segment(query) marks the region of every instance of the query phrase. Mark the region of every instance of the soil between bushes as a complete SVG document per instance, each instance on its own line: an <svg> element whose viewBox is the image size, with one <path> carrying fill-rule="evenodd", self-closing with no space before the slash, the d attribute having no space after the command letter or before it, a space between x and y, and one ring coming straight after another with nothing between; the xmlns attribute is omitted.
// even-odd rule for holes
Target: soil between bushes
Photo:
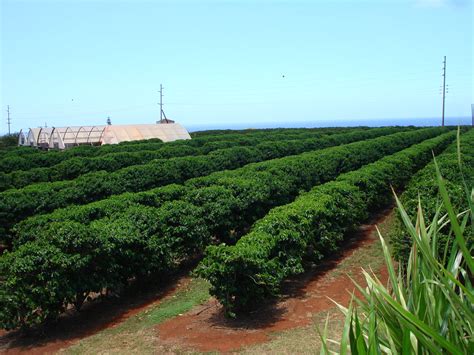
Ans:
<svg viewBox="0 0 474 355"><path fill-rule="evenodd" d="M170 281L165 285L144 293L133 294L117 299L109 299L102 302L94 302L87 304L81 312L70 311L61 316L58 322L46 328L35 331L30 334L23 334L18 331L8 332L0 329L0 353L11 354L52 354L72 345L80 340L106 329L115 327L131 317L153 305L159 304L162 300L183 288L189 283L190 277L180 275L175 279Z"/></svg>
<svg viewBox="0 0 474 355"><path fill-rule="evenodd" d="M345 268L339 273L332 272L351 255L378 240L374 227L383 223L390 215L392 207L383 211L348 237L342 250L307 272L286 282L283 288L283 295L277 302L270 302L257 311L233 320L225 317L221 306L214 298L184 314L167 320L156 326L159 343L168 346L201 351L209 351L226 352L238 350L244 347L269 341L273 333L310 325L315 314L336 308L332 300L345 305L349 303L354 286L347 274L360 283L363 279L361 269L369 265L361 265ZM134 315L143 311L152 305L156 305L185 287L189 282L189 276L181 276L161 288L143 294L127 296L118 300L110 300L89 305L79 314L65 314L58 323L45 329L40 333L25 335L18 332L7 332L0 330L0 352L8 354L48 354L55 353L105 329L113 328ZM377 271L384 283L387 279L387 271L383 268Z"/></svg>
<svg viewBox="0 0 474 355"><path fill-rule="evenodd" d="M331 271L357 250L379 240L375 232L375 226L382 223L390 214L393 209L387 209L372 219L369 223L362 226L357 231L348 237L343 250L338 254L327 259L320 265L302 275L287 282L284 286L283 297L275 303L270 303L252 313L233 320L226 318L221 305L214 299L200 306L181 316L170 319L156 326L160 341L172 345L176 345L201 351L211 351L226 352L238 350L244 347L269 341L272 333L305 326L311 324L315 314L335 307L333 300L344 305L348 304L355 289L352 282L347 273L360 284L363 280L361 268L369 265L362 265L345 270L343 274L335 276ZM384 283L388 278L386 270L382 267L377 273Z"/></svg>

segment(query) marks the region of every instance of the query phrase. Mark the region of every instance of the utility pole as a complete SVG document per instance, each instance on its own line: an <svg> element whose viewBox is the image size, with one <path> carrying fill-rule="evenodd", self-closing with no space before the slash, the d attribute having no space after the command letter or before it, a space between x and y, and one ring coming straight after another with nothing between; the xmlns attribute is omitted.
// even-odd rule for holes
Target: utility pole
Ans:
<svg viewBox="0 0 474 355"><path fill-rule="evenodd" d="M160 84L160 88L159 92L160 94L160 104L159 102L160 108L160 119L159 123L164 123L162 122L169 123L165 113L163 109L163 88L162 84ZM163 119L164 117L164 121Z"/></svg>
<svg viewBox="0 0 474 355"><path fill-rule="evenodd" d="M8 132L9 136L11 134L11 130L10 128L11 124L10 113L9 105L7 105L7 120L8 128Z"/></svg>
<svg viewBox="0 0 474 355"><path fill-rule="evenodd" d="M160 86L160 122L162 122L163 118L163 104L162 100L163 96L163 88L161 83Z"/></svg>
<svg viewBox="0 0 474 355"><path fill-rule="evenodd" d="M445 103L446 85L446 56L444 56L443 69L443 75L442 73L443 79L443 84L442 103L442 125L444 128L445 122Z"/></svg>

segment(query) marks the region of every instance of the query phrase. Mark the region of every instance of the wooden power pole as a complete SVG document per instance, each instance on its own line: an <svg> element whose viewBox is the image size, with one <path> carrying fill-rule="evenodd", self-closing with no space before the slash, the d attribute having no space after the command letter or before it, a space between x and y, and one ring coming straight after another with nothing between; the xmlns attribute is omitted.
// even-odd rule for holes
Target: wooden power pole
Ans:
<svg viewBox="0 0 474 355"><path fill-rule="evenodd" d="M161 83L160 85L160 122L164 121L163 120L163 88Z"/></svg>
<svg viewBox="0 0 474 355"><path fill-rule="evenodd" d="M11 133L11 123L10 112L9 105L7 105L7 117L8 131L9 136Z"/></svg>
<svg viewBox="0 0 474 355"><path fill-rule="evenodd" d="M443 83L442 102L442 125L444 128L445 124L445 104L446 86L446 56L444 56L443 69L443 75L442 73L443 79Z"/></svg>

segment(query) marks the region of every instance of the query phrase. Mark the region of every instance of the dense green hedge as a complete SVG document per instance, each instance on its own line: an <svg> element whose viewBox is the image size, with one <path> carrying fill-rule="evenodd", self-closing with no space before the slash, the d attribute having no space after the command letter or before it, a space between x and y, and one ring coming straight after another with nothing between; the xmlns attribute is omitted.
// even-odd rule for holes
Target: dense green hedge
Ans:
<svg viewBox="0 0 474 355"><path fill-rule="evenodd" d="M18 143L19 134L17 133L13 133L11 134L7 134L0 136L0 154L5 154L12 151Z"/></svg>
<svg viewBox="0 0 474 355"><path fill-rule="evenodd" d="M474 128L461 136L462 175L460 171L456 144L454 144L436 158L439 167L449 193L450 198L455 210L459 213L461 208L465 206L465 198L466 194L464 182L471 190L474 186ZM439 194L434 161L413 176L400 198L409 216L414 220L416 216L418 208L418 201L421 200L425 220L429 222L433 219L434 215L441 203L441 198ZM412 246L413 242L406 232L399 215L391 234L391 242L394 256L401 262L406 263ZM450 240L449 230L444 230L438 235L443 236L437 241L443 246L438 249L443 250L447 243L450 247L449 239ZM471 244L473 239L472 224L474 221L471 221L470 233L465 234L472 237L467 242ZM447 212L443 209L439 212L443 215Z"/></svg>
<svg viewBox="0 0 474 355"><path fill-rule="evenodd" d="M86 224L92 220L104 217L109 216L117 211L123 210L133 205L140 204L148 206L159 207L164 202L180 198L186 194L190 187L206 186L215 183L219 178L241 176L249 171L251 175L255 168L262 170L267 163L258 163L230 172L215 172L208 176L199 178L191 179L185 186L173 184L137 193L126 193L119 195L112 196L106 199L81 206L71 206L66 209L59 209L51 213L42 215L35 215L18 224L15 228L15 236L14 240L23 240L35 235L46 225L52 222L62 222L71 220ZM347 135L335 135L330 138L313 142L320 148L330 144L333 138L341 142L355 138L355 132L352 132ZM277 151L279 155L289 151L287 149L283 150L281 146ZM393 132L391 129L384 129L377 134ZM278 148L276 145L272 145L272 149ZM371 131L372 134L376 134L376 131ZM270 160L268 164L274 164Z"/></svg>
<svg viewBox="0 0 474 355"><path fill-rule="evenodd" d="M189 141L185 143L181 142L173 144L151 144L147 141L135 144L141 147L152 147L153 150L130 151L106 154L90 157L72 157L50 167L33 168L25 171L19 170L8 173L0 172L0 192L12 188L20 188L37 182L49 182L74 179L83 174L102 170L110 172L129 166L145 164L157 159L166 159L176 157L203 155L215 150L241 146L254 146L260 143L268 141L282 140L282 134L269 134L237 135L229 135L227 140L220 140L207 136L195 139L192 143ZM320 138L327 134L331 134L339 131L312 131L287 134L284 140L299 139Z"/></svg>
<svg viewBox="0 0 474 355"><path fill-rule="evenodd" d="M318 261L336 251L346 232L366 219L370 211L378 208L387 202L391 195L390 186L399 187L409 180L410 175L427 163L432 157L432 150L438 152L446 147L455 137L455 133L451 132L426 141L356 170L340 176L334 181L316 187L290 204L276 208L256 223L249 234L243 237L233 246L222 245L207 247L206 256L197 269L197 273L211 282L211 292L225 307L229 314L255 307L267 297L278 294L281 284L287 277L303 272L303 260Z"/></svg>
<svg viewBox="0 0 474 355"><path fill-rule="evenodd" d="M104 170L105 171L114 171L130 165L134 165L143 164L155 159L202 154L203 149L200 147L196 148L183 145L179 146L172 146L160 144L158 149L154 150L147 150L135 152L129 152L113 153L96 157L76 157L70 158L50 167L33 168L29 170L17 170L10 173L0 173L0 192L12 188L20 188L33 183L74 179L79 176L89 172Z"/></svg>
<svg viewBox="0 0 474 355"><path fill-rule="evenodd" d="M322 128L315 130L294 130L290 129L282 131L270 132L264 132L257 130L250 134L234 133L226 135L221 135L215 134L207 135L190 140L180 140L167 143L163 143L158 139L154 139L132 142L125 142L115 145L106 145L98 147L84 145L61 151L56 150L44 151L33 148L23 147L9 151L1 156L0 163L0 172L9 173L18 170L28 170L41 167L49 167L60 163L71 158L82 157L96 157L116 153L133 152L159 149L165 146L178 148L182 146L193 147L199 147L212 142L240 140L243 142L257 138L263 138L269 141L273 136L273 140L290 139L298 139L301 134L335 134L351 130L351 128Z"/></svg>
<svg viewBox="0 0 474 355"><path fill-rule="evenodd" d="M216 150L206 155L155 160L147 164L127 167L111 173L102 171L84 175L74 180L34 184L18 190L10 190L0 193L0 241L2 233L6 237L12 225L32 215L45 213L60 208L76 204L83 204L98 200L121 193L142 191L158 186L174 183L181 183L188 179L209 174L215 171L238 168L246 164L323 148L388 134L402 130L398 128L382 128L367 130L355 130L340 134L328 135L318 139L311 138L307 139L275 142L264 142L251 147L236 147Z"/></svg>
<svg viewBox="0 0 474 355"><path fill-rule="evenodd" d="M85 146L74 147L65 151L52 150L50 151L45 151L29 147L21 147L6 154L0 159L0 172L7 173L19 170L27 170L40 167L48 167L59 163L65 160L75 157L89 157L98 155L102 153L105 154L110 153L108 146L103 146L108 148L103 150L102 147ZM155 149L164 145L161 142L149 143L155 145L155 148L150 147L149 149ZM113 147L120 150L128 147L118 145Z"/></svg>
<svg viewBox="0 0 474 355"><path fill-rule="evenodd" d="M270 134L275 135L281 135L282 138L288 134L292 134L312 132L316 131L319 132L330 132L343 130L362 129L371 129L366 126L355 126L353 127L331 127L309 128L273 128L251 129L253 128L239 130L229 129L220 129L199 131L191 132L190 134L192 138L207 136L213 136L217 138L224 139L223 137L235 134L248 135L252 135L254 136L258 134L262 135L266 135Z"/></svg>
<svg viewBox="0 0 474 355"><path fill-rule="evenodd" d="M24 238L11 252L7 251L0 257L0 274L4 276L0 282L0 327L11 328L36 324L58 316L68 304L80 305L89 292L98 292L104 289L119 290L130 280L145 277L155 273L171 269L187 258L195 256L216 239L228 241L238 237L250 225L274 206L290 202L300 192L335 178L339 174L356 168L418 142L447 131L439 127L408 132L403 132L355 143L249 165L239 170L220 172L188 182L179 200L163 202L158 208L139 205L133 205L127 209L120 209L107 217L93 220L89 225L73 221L51 222Z"/></svg>

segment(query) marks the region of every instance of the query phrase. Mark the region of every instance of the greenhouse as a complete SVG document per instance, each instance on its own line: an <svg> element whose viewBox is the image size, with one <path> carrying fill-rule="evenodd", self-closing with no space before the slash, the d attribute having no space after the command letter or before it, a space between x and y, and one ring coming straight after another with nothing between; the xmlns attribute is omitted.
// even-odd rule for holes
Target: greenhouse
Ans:
<svg viewBox="0 0 474 355"><path fill-rule="evenodd" d="M19 145L30 146L47 149L61 149L61 150L80 145L92 145L97 146L105 144L117 144L122 142L140 140L155 139L159 139L164 142L168 142L176 140L191 139L190 135L184 127L177 123L160 123L156 124L118 125L86 126L75 126L44 128L30 128L27 134L22 131L20 132Z"/></svg>
<svg viewBox="0 0 474 355"><path fill-rule="evenodd" d="M22 145L43 148L48 148L49 146L50 139L53 128L44 127L46 128L33 128L29 130L26 136L21 130L19 137L19 145Z"/></svg>
<svg viewBox="0 0 474 355"><path fill-rule="evenodd" d="M18 140L18 144L19 146L23 146L27 145L26 142L26 137L23 130L24 129L20 130Z"/></svg>

